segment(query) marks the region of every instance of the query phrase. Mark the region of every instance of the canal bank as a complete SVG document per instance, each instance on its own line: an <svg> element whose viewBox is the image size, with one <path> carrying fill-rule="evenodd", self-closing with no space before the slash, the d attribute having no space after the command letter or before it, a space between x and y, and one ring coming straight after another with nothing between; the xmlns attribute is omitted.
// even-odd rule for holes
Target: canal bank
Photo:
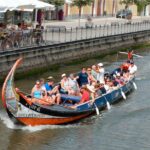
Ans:
<svg viewBox="0 0 150 150"><path fill-rule="evenodd" d="M0 68L1 78L2 78L6 75L12 66L16 59L20 58L18 57L23 57L24 61L22 65L20 66L19 71L21 76L23 76L31 74L39 73L50 68L52 69L57 68L60 64L64 64L72 62L79 62L87 59L93 57L100 57L104 56L108 54L116 53L117 51L124 50L132 46L136 46L140 45L149 41L150 37L150 31L148 30L149 31L145 31L130 33L117 35L91 39L87 40L82 40L78 41L59 44L43 46L30 48L16 50L5 52L1 52L0 59L1 70Z"/></svg>

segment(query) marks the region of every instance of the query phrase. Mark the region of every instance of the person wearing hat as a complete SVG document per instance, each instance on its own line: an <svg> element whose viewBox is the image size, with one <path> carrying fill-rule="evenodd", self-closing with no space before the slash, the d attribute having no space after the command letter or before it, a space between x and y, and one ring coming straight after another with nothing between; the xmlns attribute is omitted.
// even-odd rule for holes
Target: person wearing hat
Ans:
<svg viewBox="0 0 150 150"><path fill-rule="evenodd" d="M46 91L51 91L53 89L54 81L53 77L51 76L50 75L47 79L47 82L45 84Z"/></svg>
<svg viewBox="0 0 150 150"><path fill-rule="evenodd" d="M118 85L124 85L125 83L123 78L119 72L116 72L116 76L115 79L116 85L118 82Z"/></svg>
<svg viewBox="0 0 150 150"><path fill-rule="evenodd" d="M58 86L55 86L54 88L54 78L51 76L47 78L47 83L45 83L45 87L47 92L48 98L49 96L52 100L54 105L56 102L56 104L60 104L61 99L60 96Z"/></svg>
<svg viewBox="0 0 150 150"><path fill-rule="evenodd" d="M63 91L69 94L69 95L73 95L74 93L71 87L71 85L69 81L69 79L65 73L60 76L62 77L61 84L61 89L62 87L61 91Z"/></svg>
<svg viewBox="0 0 150 150"><path fill-rule="evenodd" d="M97 80L98 81L101 83L104 83L104 79L105 69L103 67L103 63L98 63L97 65L98 67Z"/></svg>
<svg viewBox="0 0 150 150"><path fill-rule="evenodd" d="M83 85L80 89L81 97L80 102L72 106L69 106L69 108L76 109L79 104L82 104L90 100L90 92L86 85Z"/></svg>
<svg viewBox="0 0 150 150"><path fill-rule="evenodd" d="M39 80L37 80L36 83L32 89L31 94L32 98L33 96L32 101L36 102L40 104L46 105L50 105L54 103L53 102L51 98L52 97L47 97L46 91L44 90L43 89Z"/></svg>

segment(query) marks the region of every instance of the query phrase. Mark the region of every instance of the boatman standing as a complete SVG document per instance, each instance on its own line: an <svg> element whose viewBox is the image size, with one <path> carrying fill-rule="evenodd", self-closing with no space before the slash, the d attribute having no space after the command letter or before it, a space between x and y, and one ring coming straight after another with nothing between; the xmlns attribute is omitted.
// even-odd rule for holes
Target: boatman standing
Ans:
<svg viewBox="0 0 150 150"><path fill-rule="evenodd" d="M133 57L134 51L133 50L129 50L128 53L128 60L132 60L133 62Z"/></svg>

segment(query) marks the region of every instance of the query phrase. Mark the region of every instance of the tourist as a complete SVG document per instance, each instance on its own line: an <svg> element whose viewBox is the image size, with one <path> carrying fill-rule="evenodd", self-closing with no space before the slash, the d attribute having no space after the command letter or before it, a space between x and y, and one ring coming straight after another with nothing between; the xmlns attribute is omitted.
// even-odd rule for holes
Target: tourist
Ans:
<svg viewBox="0 0 150 150"><path fill-rule="evenodd" d="M91 73L95 80L97 79L97 72L96 65L92 65L92 68Z"/></svg>
<svg viewBox="0 0 150 150"><path fill-rule="evenodd" d="M90 99L90 93L86 85L83 85L80 89L81 97L80 102L72 106L66 106L67 108L76 109L78 105L82 104L89 101Z"/></svg>
<svg viewBox="0 0 150 150"><path fill-rule="evenodd" d="M123 75L123 77L126 84L130 79L130 75L129 70L128 72L124 72Z"/></svg>
<svg viewBox="0 0 150 150"><path fill-rule="evenodd" d="M101 83L104 83L104 77L105 69L103 67L103 63L98 63L100 64L97 64L98 69L97 80L98 81Z"/></svg>
<svg viewBox="0 0 150 150"><path fill-rule="evenodd" d="M73 92L73 95L78 96L79 96L79 86L77 81L74 75L75 74L70 74L69 79L69 84Z"/></svg>
<svg viewBox="0 0 150 150"><path fill-rule="evenodd" d="M100 97L102 95L102 91L100 89L100 84L98 82L95 86L95 98L98 97Z"/></svg>
<svg viewBox="0 0 150 150"><path fill-rule="evenodd" d="M80 87L82 87L84 85L88 84L88 75L86 71L86 68L83 67L82 70L78 75L78 79L77 80Z"/></svg>
<svg viewBox="0 0 150 150"><path fill-rule="evenodd" d="M49 79L48 80L46 84L45 82L45 86L47 93L48 97L50 97L52 99L53 103L54 104L55 104L59 105L61 101L59 91L59 86L54 86L54 80L52 76L51 76L47 78Z"/></svg>
<svg viewBox="0 0 150 150"><path fill-rule="evenodd" d="M131 64L130 65L130 60L128 60L128 61L124 63L120 66L121 70L120 72L127 72L128 71ZM117 70L117 72L118 72L118 71Z"/></svg>
<svg viewBox="0 0 150 150"><path fill-rule="evenodd" d="M118 84L120 86L124 85L125 83L124 78L122 78L120 73L116 73L115 80Z"/></svg>
<svg viewBox="0 0 150 150"><path fill-rule="evenodd" d="M61 90L65 92L63 93L68 93L70 95L74 95L74 92L72 88L71 87L72 85L70 81L69 80L69 79L65 73L60 76L62 77L61 84Z"/></svg>
<svg viewBox="0 0 150 150"><path fill-rule="evenodd" d="M107 92L108 87L106 86L102 83L101 82L99 86L101 86L99 88L102 94L106 94Z"/></svg>
<svg viewBox="0 0 150 150"><path fill-rule="evenodd" d="M96 80L93 76L91 72L92 71L91 68L88 68L87 70L88 78L88 82L91 86L92 82L96 81Z"/></svg>
<svg viewBox="0 0 150 150"><path fill-rule="evenodd" d="M40 99L43 98L43 91L39 80L37 80L36 83L32 89L31 94L32 97Z"/></svg>
<svg viewBox="0 0 150 150"><path fill-rule="evenodd" d="M96 98L95 92L95 88L96 82L93 82L92 85L86 85L87 88L90 94L90 99L92 103L95 101L95 96Z"/></svg>
<svg viewBox="0 0 150 150"><path fill-rule="evenodd" d="M129 68L129 72L131 76L134 76L137 71L137 67L134 63L133 61L129 64L131 64Z"/></svg>
<svg viewBox="0 0 150 150"><path fill-rule="evenodd" d="M45 79L43 78L42 78L38 81L40 81L41 87L43 91L46 91L45 83Z"/></svg>

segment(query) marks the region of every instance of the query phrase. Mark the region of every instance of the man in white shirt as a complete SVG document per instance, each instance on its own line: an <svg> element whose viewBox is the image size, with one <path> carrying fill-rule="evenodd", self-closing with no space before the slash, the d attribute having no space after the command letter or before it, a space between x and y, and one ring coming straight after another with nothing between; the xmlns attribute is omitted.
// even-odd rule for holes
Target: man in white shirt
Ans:
<svg viewBox="0 0 150 150"><path fill-rule="evenodd" d="M135 74L137 71L137 66L133 63L135 62L131 62L131 64L129 68L129 71L130 75L135 75Z"/></svg>
<svg viewBox="0 0 150 150"><path fill-rule="evenodd" d="M104 83L104 78L105 68L104 70L103 65L104 64L101 63L97 64L98 67L97 80L98 81L101 83Z"/></svg>

